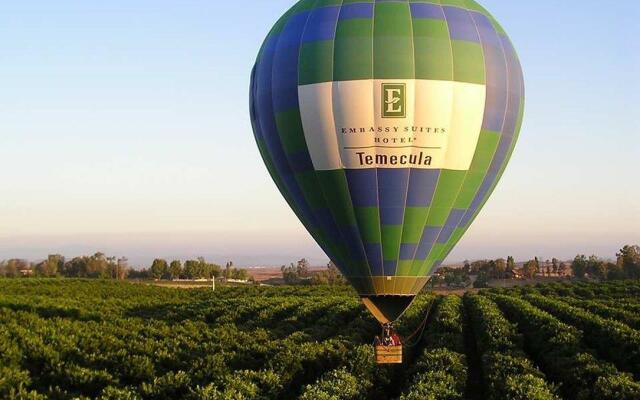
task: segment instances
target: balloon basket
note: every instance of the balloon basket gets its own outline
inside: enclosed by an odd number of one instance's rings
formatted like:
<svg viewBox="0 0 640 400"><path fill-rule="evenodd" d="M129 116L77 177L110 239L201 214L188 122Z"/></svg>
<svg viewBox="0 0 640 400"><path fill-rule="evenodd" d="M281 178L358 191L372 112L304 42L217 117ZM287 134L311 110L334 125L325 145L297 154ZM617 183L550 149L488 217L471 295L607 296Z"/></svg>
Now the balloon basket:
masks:
<svg viewBox="0 0 640 400"><path fill-rule="evenodd" d="M376 364L400 364L403 362L402 355L402 347L401 343L400 345L374 345Z"/></svg>

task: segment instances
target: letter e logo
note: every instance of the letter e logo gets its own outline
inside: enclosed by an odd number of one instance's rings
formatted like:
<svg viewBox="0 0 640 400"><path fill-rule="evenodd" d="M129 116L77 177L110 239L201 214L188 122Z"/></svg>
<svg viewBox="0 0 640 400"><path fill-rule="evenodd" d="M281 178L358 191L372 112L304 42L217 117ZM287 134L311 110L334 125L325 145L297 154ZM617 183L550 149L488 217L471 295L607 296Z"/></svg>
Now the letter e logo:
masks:
<svg viewBox="0 0 640 400"><path fill-rule="evenodd" d="M382 83L382 118L406 118L406 84L402 83Z"/></svg>

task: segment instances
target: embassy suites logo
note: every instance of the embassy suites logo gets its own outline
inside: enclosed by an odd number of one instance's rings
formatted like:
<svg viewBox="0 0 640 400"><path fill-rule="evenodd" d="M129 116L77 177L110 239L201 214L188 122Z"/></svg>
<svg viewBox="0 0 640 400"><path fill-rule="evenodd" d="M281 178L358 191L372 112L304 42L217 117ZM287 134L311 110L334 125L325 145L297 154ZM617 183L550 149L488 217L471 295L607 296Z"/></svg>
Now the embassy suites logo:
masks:
<svg viewBox="0 0 640 400"><path fill-rule="evenodd" d="M336 131L344 135L357 134L402 134L407 135L428 134L447 134L448 129L442 126L408 125L400 125L390 126L386 123L378 126L347 126L337 127ZM380 110L382 119L403 119L407 118L407 83L381 83L381 108Z"/></svg>
<svg viewBox="0 0 640 400"><path fill-rule="evenodd" d="M406 118L406 83L382 83L381 87L382 93L382 118Z"/></svg>

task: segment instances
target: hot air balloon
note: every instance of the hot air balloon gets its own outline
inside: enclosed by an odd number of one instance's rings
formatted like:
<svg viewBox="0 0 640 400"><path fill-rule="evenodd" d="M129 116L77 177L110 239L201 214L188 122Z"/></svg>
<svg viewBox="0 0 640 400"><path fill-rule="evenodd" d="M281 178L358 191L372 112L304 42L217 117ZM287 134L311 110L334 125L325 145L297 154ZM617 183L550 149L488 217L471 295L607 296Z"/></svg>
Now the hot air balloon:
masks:
<svg viewBox="0 0 640 400"><path fill-rule="evenodd" d="M353 0L301 0L286 12L273 27L261 48L251 75L250 108L254 135L262 157L277 187L302 223L359 294L366 306L383 325L399 318L472 223L499 181L515 146L523 117L524 99L523 75L514 47L496 20L474 0L393 1Z"/></svg>

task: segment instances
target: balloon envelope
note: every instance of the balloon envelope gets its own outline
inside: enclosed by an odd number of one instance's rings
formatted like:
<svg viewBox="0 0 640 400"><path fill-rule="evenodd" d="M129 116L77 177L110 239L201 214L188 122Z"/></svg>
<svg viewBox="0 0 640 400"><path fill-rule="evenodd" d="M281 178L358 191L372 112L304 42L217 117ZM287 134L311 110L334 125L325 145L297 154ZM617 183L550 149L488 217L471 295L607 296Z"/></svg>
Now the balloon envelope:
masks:
<svg viewBox="0 0 640 400"><path fill-rule="evenodd" d="M260 152L275 183L302 223L362 297L366 305L382 323L398 318L469 227L495 187L514 149L523 116L524 88L521 68L514 48L501 27L490 14L473 0L411 1L375 1L300 0L274 26L262 46L251 76L250 103L253 129Z"/></svg>

